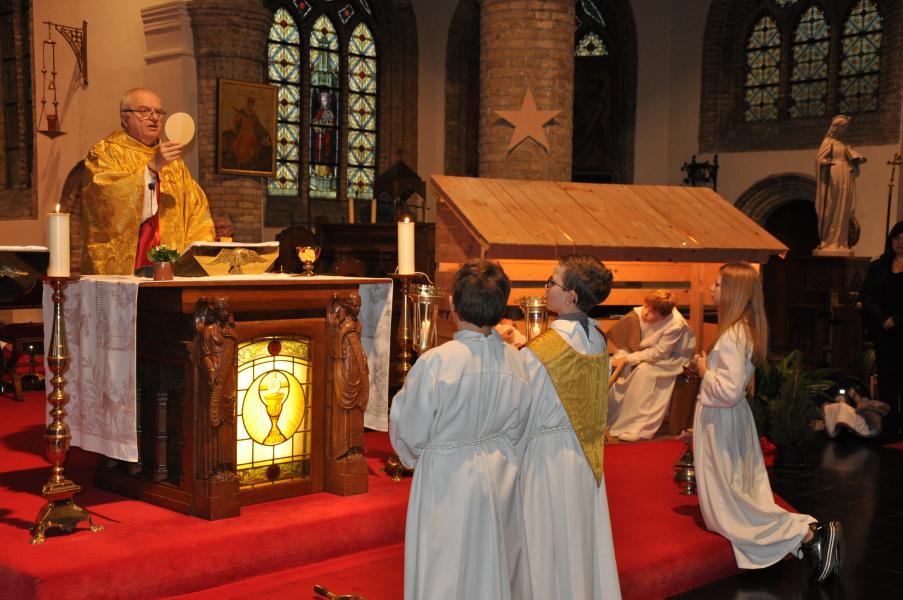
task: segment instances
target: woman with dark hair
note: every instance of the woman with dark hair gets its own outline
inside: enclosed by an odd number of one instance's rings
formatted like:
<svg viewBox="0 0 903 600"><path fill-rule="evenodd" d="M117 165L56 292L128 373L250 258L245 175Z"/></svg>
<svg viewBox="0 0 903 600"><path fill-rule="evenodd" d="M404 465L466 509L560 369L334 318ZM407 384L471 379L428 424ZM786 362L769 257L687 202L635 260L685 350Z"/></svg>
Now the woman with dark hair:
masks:
<svg viewBox="0 0 903 600"><path fill-rule="evenodd" d="M878 392L879 400L889 405L890 410L884 422L884 430L893 434L901 434L901 413L903 401L903 372L900 367L903 363L903 220L893 226L887 238L884 253L871 263L861 291L862 312L868 338L875 343L878 381Z"/></svg>

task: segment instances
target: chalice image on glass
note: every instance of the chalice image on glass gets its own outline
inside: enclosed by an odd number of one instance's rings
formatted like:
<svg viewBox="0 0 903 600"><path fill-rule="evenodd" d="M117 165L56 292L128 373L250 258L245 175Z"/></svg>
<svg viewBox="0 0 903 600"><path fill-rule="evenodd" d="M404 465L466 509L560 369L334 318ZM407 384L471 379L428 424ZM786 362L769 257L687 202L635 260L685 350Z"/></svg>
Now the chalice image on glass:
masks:
<svg viewBox="0 0 903 600"><path fill-rule="evenodd" d="M297 254L303 266L302 276L314 276L314 264L319 257L321 251L320 247L309 246L300 247L296 247Z"/></svg>
<svg viewBox="0 0 903 600"><path fill-rule="evenodd" d="M283 373L276 371L271 371L262 380L259 387L259 398L265 406L271 422L271 429L263 443L265 445L275 445L283 442L286 438L279 429L277 424L283 409L283 405L289 394L289 380Z"/></svg>

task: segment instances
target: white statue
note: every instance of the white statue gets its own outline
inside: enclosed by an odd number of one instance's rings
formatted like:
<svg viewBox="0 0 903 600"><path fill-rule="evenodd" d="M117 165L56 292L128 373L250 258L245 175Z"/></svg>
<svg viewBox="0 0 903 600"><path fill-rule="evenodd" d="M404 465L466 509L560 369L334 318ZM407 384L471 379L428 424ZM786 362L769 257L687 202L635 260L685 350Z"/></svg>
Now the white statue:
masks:
<svg viewBox="0 0 903 600"><path fill-rule="evenodd" d="M817 180L816 201L820 242L818 251L826 253L838 252L849 253L849 239L850 221L855 205L855 179L859 174L860 164L866 162L866 158L851 148L844 140L850 117L843 115L838 115L833 118L829 129L819 149L816 164L816 176Z"/></svg>

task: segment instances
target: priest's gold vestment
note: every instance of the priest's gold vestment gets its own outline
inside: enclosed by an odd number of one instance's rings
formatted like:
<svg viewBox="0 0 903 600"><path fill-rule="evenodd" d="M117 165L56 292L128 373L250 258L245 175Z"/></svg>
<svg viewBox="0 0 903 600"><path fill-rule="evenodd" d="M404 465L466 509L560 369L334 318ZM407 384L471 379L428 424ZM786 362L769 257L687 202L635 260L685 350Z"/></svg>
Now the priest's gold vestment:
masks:
<svg viewBox="0 0 903 600"><path fill-rule="evenodd" d="M131 274L134 269L138 237L144 203L146 165L157 150L131 137L123 129L112 133L92 147L85 160L87 178L82 196L82 272L89 274ZM214 230L207 199L203 191L191 176L183 160L179 158L162 169L159 174L159 198L160 244L182 251L193 241L214 241Z"/></svg>

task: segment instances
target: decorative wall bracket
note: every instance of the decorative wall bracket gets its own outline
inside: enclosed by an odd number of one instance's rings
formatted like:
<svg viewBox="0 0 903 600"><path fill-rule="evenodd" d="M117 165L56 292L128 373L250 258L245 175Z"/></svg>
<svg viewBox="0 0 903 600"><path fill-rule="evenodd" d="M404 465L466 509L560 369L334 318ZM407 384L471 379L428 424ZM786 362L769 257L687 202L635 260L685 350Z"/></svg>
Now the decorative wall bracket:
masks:
<svg viewBox="0 0 903 600"><path fill-rule="evenodd" d="M81 28L67 26L46 21L44 23L56 29L67 41L75 54L78 68L78 72L81 77L84 84L88 85L87 54L87 22L84 20Z"/></svg>

